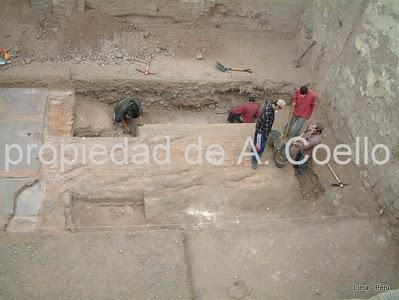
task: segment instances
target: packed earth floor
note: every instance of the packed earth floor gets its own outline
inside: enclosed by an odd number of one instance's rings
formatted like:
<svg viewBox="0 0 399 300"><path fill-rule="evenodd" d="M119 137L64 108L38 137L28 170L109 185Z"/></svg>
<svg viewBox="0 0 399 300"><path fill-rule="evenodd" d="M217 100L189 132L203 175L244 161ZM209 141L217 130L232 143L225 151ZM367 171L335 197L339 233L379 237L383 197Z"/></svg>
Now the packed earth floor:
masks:
<svg viewBox="0 0 399 300"><path fill-rule="evenodd" d="M53 13L38 17L30 1L3 0L0 16L0 47L12 48L11 64L0 66L0 129L1 136L0 183L0 299L334 299L369 298L387 289L399 288L399 250L397 225L376 199L376 194L362 184L357 166L332 164L342 180L351 184L342 188L332 186L335 180L327 166L312 165L303 176L296 175L292 166L275 167L272 148L268 145L262 159L269 162L253 171L249 156L237 163L248 137L252 138L255 124L227 124L226 119L230 107L246 102L252 92L262 107L266 100L285 99L289 106L277 113L273 129L283 131L291 108L292 93L296 87L306 84L318 91L306 57L298 68L291 63L302 54L295 35L285 32L275 32L272 25L260 22L258 27L248 27L244 17L231 17L223 4L215 4L206 16L190 21L114 10L108 5L104 11L94 4L107 1L86 2L83 8L67 15ZM115 152L118 159L122 159L125 145L129 155L137 145L148 145L151 150L166 143L166 137L170 138L170 165L158 164L151 151L148 163L142 164L105 162L99 165L84 159L84 149L101 143L109 154L117 144L122 147ZM114 103L125 97L136 97L143 103L145 126L138 127L132 122L132 134L127 134L112 124ZM309 123L323 121L325 128L323 142L332 147L341 143L341 132L331 125L325 110L318 106ZM58 154L65 145L73 146L79 154L75 160L72 152L64 149L65 163L53 159L48 148L42 154L48 161L44 164L38 161L39 152L34 150L31 163L27 162L27 147L32 144L53 146ZM183 158L186 146L200 141L204 164L191 165ZM206 162L206 150L215 144L222 145L226 155L225 163L216 166ZM19 144L23 150L22 163L9 165L6 145ZM251 68L253 73L234 72L224 73L215 68L216 60L232 67ZM144 75L135 69L145 69L144 63L151 54L151 75ZM381 285L381 290L357 291L355 285Z"/></svg>

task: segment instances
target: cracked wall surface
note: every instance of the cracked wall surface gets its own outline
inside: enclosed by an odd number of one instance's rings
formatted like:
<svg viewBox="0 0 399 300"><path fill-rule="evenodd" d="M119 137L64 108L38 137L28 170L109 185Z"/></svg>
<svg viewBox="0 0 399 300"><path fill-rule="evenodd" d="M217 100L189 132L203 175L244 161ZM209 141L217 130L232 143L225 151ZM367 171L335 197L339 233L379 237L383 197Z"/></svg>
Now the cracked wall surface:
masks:
<svg viewBox="0 0 399 300"><path fill-rule="evenodd" d="M395 216L399 218L399 170L398 166L399 152L399 119L398 96L399 16L399 2L393 0L381 1L328 1L320 0L312 3L303 18L305 21L299 37L299 44L304 48L313 38L318 42L310 58L313 82L317 82L317 89L319 96L319 104L327 114L331 125L341 133L340 138L354 149L357 136L362 142L364 137L368 137L369 145L369 156L371 159L371 149L378 144L386 144L390 150L391 157L389 162L383 166L372 164L361 164L359 168L364 185L369 190L377 193L381 205L388 208ZM384 156L380 151L375 154L381 160ZM363 145L361 142L361 158L364 154Z"/></svg>

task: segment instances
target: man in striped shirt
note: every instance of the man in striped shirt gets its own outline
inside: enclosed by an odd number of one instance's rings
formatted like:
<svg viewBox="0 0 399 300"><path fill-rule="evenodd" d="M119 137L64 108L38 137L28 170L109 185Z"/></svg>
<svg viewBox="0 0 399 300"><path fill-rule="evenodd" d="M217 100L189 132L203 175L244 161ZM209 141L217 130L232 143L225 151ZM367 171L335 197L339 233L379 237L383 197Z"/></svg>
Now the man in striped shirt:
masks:
<svg viewBox="0 0 399 300"><path fill-rule="evenodd" d="M266 102L264 107L256 124L256 128L254 138L254 143L257 153L254 154L252 158L252 168L256 169L259 163L261 163L260 158L265 148L266 143L274 122L275 111L283 109L286 105L285 101L279 98L278 100Z"/></svg>
<svg viewBox="0 0 399 300"><path fill-rule="evenodd" d="M302 161L306 155L312 156L313 148L321 142L321 138L324 128L322 124L318 122L311 126L309 128L303 138L307 141L306 142L300 141L301 140L294 142L299 148L296 155L294 160L298 162ZM296 174L303 175L307 165L307 160L301 164L294 165L294 169L296 169Z"/></svg>

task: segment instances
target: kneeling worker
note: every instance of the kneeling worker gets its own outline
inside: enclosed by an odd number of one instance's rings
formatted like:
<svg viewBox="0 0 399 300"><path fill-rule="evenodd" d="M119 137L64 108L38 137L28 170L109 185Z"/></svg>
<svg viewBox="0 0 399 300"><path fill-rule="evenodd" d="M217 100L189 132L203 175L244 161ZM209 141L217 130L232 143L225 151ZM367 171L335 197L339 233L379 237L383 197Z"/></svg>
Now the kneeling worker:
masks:
<svg viewBox="0 0 399 300"><path fill-rule="evenodd" d="M324 129L321 123L315 123L314 125L310 126L309 131L305 134L304 138L307 142L305 143L299 140L293 143L298 146L299 149L296 155L294 160L298 162L300 161L307 155L312 156L313 148L321 142L321 136ZM294 165L294 167L299 175L303 175L306 167L307 161L302 164Z"/></svg>
<svg viewBox="0 0 399 300"><path fill-rule="evenodd" d="M234 107L229 111L229 115L227 121L230 123L250 123L258 118L259 114L259 108L257 104L255 103L256 99L256 95L255 94L251 94L248 99L248 103L235 107Z"/></svg>
<svg viewBox="0 0 399 300"><path fill-rule="evenodd" d="M133 119L138 118L138 126L140 126L144 125L143 118L143 113L141 105L139 101L138 100L130 99L124 99L120 101L119 101L115 107L114 110L114 116L113 121L118 124L121 123L121 127L123 128L128 132L130 132L130 130L127 126L126 121L126 119Z"/></svg>

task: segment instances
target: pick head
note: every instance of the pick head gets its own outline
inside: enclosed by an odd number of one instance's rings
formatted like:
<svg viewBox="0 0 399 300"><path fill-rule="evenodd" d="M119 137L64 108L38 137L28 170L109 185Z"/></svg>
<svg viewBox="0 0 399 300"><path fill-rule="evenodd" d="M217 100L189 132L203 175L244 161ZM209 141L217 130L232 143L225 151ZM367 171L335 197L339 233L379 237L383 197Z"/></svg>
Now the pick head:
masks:
<svg viewBox="0 0 399 300"><path fill-rule="evenodd" d="M349 185L349 183L345 183L339 182L341 183L333 183L332 186L336 186L342 188L348 185Z"/></svg>

